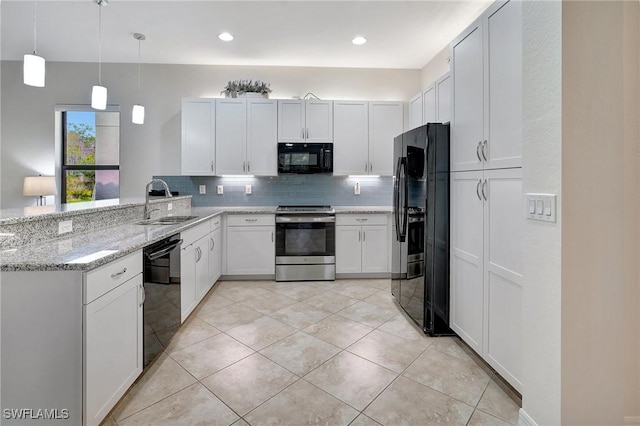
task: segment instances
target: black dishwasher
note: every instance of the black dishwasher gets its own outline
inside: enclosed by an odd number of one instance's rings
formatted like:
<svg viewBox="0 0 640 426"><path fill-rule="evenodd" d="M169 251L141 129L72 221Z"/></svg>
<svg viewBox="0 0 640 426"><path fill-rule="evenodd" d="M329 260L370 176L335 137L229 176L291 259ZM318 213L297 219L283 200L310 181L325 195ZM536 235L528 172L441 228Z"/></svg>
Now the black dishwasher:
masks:
<svg viewBox="0 0 640 426"><path fill-rule="evenodd" d="M144 325L144 339L143 354L145 367L161 354L178 328L181 322L180 275L180 248L182 241L178 233L145 247L144 252L144 285L145 295L143 311Z"/></svg>

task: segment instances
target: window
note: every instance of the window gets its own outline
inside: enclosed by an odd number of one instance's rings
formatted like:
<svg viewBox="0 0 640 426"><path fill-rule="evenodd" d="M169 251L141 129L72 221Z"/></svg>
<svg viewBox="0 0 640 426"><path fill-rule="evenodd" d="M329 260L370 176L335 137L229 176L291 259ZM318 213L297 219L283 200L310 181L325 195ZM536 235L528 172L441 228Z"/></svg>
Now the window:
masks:
<svg viewBox="0 0 640 426"><path fill-rule="evenodd" d="M68 110L62 112L62 137L63 143L61 169L61 203L71 203L106 199L119 198L119 145L120 133L119 129L120 113L116 112L76 111Z"/></svg>

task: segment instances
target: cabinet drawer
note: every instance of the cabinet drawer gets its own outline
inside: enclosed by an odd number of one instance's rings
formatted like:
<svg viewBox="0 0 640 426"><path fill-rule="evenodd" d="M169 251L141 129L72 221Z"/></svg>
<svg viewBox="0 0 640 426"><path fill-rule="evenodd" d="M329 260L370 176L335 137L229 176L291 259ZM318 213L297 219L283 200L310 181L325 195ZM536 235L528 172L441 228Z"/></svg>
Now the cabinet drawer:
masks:
<svg viewBox="0 0 640 426"><path fill-rule="evenodd" d="M182 248L186 247L194 242L210 233L210 225L209 221L198 225L181 232L181 239L183 240L182 244Z"/></svg>
<svg viewBox="0 0 640 426"><path fill-rule="evenodd" d="M227 226L275 226L275 216L271 214L244 215L243 215L239 214L240 215L227 215Z"/></svg>
<svg viewBox="0 0 640 426"><path fill-rule="evenodd" d="M142 251L138 251L88 272L84 276L84 298L83 302L87 304L120 285L136 275L142 273L143 267Z"/></svg>
<svg viewBox="0 0 640 426"><path fill-rule="evenodd" d="M220 228L222 220L222 215L220 215L213 217L210 221L210 231L212 232L217 229Z"/></svg>
<svg viewBox="0 0 640 426"><path fill-rule="evenodd" d="M337 214L336 217L336 225L340 226L341 225L387 225L387 214Z"/></svg>

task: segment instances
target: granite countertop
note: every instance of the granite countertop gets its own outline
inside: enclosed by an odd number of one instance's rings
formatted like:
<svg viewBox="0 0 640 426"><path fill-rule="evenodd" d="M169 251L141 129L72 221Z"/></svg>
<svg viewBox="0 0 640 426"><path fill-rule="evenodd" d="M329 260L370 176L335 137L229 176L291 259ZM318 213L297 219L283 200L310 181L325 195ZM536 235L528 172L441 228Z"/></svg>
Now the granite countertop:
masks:
<svg viewBox="0 0 640 426"><path fill-rule="evenodd" d="M75 234L65 238L60 238L41 243L0 251L0 263L2 271L52 271L56 270L83 271L94 269L169 236L183 231L220 214L275 214L275 206L245 207L192 207L176 214L197 216L198 217L184 223L169 225L141 225L134 222L106 228L83 234ZM389 206L336 206L336 213L391 213L393 209ZM122 203L112 206L117 209Z"/></svg>

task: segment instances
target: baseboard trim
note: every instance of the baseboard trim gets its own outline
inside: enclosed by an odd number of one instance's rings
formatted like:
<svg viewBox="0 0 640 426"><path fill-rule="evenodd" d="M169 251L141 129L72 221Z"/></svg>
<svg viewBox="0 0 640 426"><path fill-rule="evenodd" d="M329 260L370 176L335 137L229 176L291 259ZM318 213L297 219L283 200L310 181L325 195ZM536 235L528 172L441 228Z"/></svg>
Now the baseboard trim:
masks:
<svg viewBox="0 0 640 426"><path fill-rule="evenodd" d="M225 281L242 281L265 280L275 280L275 275L268 274L264 275L222 275L219 279L220 281L224 280Z"/></svg>
<svg viewBox="0 0 640 426"><path fill-rule="evenodd" d="M636 426L640 425L640 416L628 416L624 418L624 425L627 426Z"/></svg>
<svg viewBox="0 0 640 426"><path fill-rule="evenodd" d="M336 279L368 279L366 278L373 279L390 279L390 273L336 273Z"/></svg>
<svg viewBox="0 0 640 426"><path fill-rule="evenodd" d="M517 425L520 426L538 426L538 424L525 412L523 408L520 408L519 413L519 417Z"/></svg>

